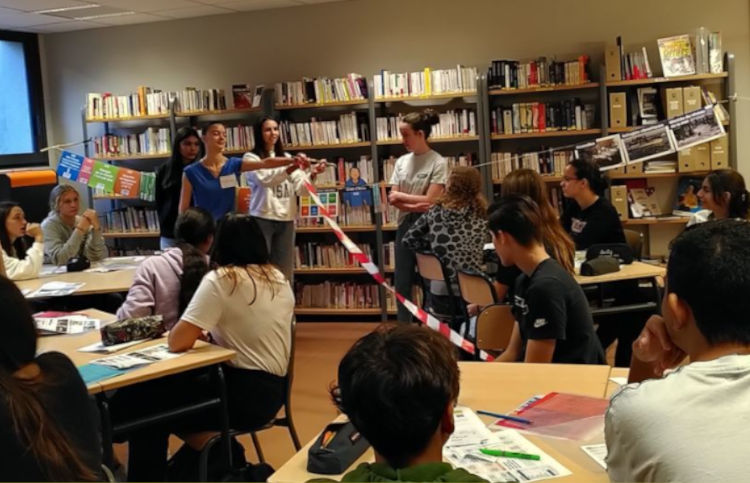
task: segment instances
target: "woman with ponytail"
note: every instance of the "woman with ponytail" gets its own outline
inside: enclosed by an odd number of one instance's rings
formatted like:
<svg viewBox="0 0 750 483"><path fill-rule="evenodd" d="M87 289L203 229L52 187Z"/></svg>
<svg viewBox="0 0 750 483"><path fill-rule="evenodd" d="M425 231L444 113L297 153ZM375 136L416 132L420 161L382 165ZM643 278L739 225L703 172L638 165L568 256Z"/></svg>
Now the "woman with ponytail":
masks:
<svg viewBox="0 0 750 483"><path fill-rule="evenodd" d="M138 317L158 314L163 316L165 325L169 330L176 324L208 269L208 253L213 242L215 225L212 215L206 210L196 207L191 207L179 215L175 224L176 247L167 250L160 256L150 257L141 264L137 270L126 300L117 312L118 318Z"/></svg>
<svg viewBox="0 0 750 483"><path fill-rule="evenodd" d="M698 193L703 209L692 216L687 225L689 227L702 222L729 218L734 219L748 219L750 207L750 196L747 191L744 179L740 173L731 169L714 170L706 176Z"/></svg>
<svg viewBox="0 0 750 483"><path fill-rule="evenodd" d="M62 353L48 352L37 356L37 335L32 315L24 297L15 284L4 277L0 277L0 298L3 302L4 335L0 340L0 460L0 481L95 481L101 478L101 448L95 408L89 399L86 387L73 363Z"/></svg>
<svg viewBox="0 0 750 483"><path fill-rule="evenodd" d="M403 117L399 126L404 146L410 152L397 159L389 184L391 188L387 201L399 210L395 252L395 289L407 298L411 298L412 287L416 281L416 259L413 251L402 243L403 238L422 213L426 212L443 193L447 176L447 164L445 159L431 148L428 143L432 125L438 124L439 120L437 113L429 108L422 112L412 112ZM401 322L408 322L412 320L411 314L399 302L397 319Z"/></svg>

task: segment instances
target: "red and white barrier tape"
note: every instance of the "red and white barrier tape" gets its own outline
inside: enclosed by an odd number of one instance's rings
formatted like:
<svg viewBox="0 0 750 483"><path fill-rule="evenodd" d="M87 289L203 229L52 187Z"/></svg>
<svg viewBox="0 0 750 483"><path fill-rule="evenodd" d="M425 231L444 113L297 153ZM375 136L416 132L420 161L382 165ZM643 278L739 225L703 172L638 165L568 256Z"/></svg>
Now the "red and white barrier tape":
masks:
<svg viewBox="0 0 750 483"><path fill-rule="evenodd" d="M453 330L447 325L425 311L396 291L385 279L377 267L344 232L334 219L332 219L317 193L316 188L306 179L304 185L312 199L318 207L320 216L326 220L339 240L353 257L372 276L375 281L393 294L398 301L402 303L407 310L426 326L439 332L445 336L454 344L470 354L474 354L477 350L474 344ZM495 358L484 350L479 350L479 358L486 361L491 361Z"/></svg>

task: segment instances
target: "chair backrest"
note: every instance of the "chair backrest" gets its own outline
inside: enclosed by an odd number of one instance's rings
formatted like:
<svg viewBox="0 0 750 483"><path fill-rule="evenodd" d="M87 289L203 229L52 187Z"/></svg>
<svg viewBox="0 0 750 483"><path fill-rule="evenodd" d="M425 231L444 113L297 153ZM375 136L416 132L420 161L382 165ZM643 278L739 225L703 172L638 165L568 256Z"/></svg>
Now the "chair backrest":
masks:
<svg viewBox="0 0 750 483"><path fill-rule="evenodd" d="M486 277L481 274L461 270L458 273L458 282L462 298L469 304L476 304L482 306L493 304L498 302L497 298L497 294L491 282Z"/></svg>
<svg viewBox="0 0 750 483"><path fill-rule="evenodd" d="M296 345L296 318L293 314L291 321L291 342L289 359L286 380L286 404L287 408L290 406L291 392L294 375L294 369Z"/></svg>
<svg viewBox="0 0 750 483"><path fill-rule="evenodd" d="M486 307L481 311L477 317L476 330L476 345L479 349L488 350L505 350L508 346L515 322L515 319L511 310L512 306L504 304L494 304Z"/></svg>
<svg viewBox="0 0 750 483"><path fill-rule="evenodd" d="M426 253L418 253L416 255L417 268L420 275L424 278L430 280L436 280L440 281L444 280L443 270L439 260L435 255Z"/></svg>
<svg viewBox="0 0 750 483"><path fill-rule="evenodd" d="M623 229L625 236L627 245L629 246L632 252L635 259L640 260L642 256L642 252L644 240L644 236L642 232L630 229Z"/></svg>

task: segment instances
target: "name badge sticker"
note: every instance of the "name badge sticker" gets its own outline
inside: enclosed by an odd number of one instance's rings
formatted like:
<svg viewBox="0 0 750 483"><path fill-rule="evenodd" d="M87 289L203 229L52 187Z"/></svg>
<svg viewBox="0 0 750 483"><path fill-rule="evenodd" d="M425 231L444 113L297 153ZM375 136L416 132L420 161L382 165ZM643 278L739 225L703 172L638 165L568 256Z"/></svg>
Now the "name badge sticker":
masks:
<svg viewBox="0 0 750 483"><path fill-rule="evenodd" d="M236 176L233 174L229 174L225 175L221 175L219 179L221 188L225 189L229 188L233 188L238 186Z"/></svg>

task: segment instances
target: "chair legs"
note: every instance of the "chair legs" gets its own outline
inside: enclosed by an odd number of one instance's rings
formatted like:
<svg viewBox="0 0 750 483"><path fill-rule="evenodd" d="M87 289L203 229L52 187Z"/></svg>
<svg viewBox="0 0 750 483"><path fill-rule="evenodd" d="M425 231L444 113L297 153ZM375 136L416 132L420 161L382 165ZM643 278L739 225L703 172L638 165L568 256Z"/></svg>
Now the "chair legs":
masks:
<svg viewBox="0 0 750 483"><path fill-rule="evenodd" d="M254 447L260 463L266 463L265 458L260 445L256 432L250 432L251 436Z"/></svg>

